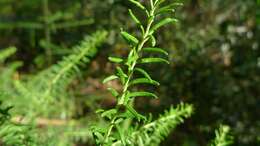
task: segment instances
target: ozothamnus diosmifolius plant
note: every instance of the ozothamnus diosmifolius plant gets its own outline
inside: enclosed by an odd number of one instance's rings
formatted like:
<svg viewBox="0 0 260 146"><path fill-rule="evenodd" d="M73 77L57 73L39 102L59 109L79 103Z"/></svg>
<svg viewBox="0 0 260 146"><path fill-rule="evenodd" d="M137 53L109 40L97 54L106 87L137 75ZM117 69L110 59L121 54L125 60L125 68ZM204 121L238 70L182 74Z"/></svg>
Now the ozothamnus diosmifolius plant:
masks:
<svg viewBox="0 0 260 146"><path fill-rule="evenodd" d="M140 31L141 36L134 35L127 32L122 29L120 33L129 45L130 51L127 58L113 57L108 58L110 61L117 64L116 73L104 79L103 82L104 83L117 79L122 83L122 89L120 92L112 87L107 88L117 100L117 104L114 108L107 110L103 110L101 109L96 112L110 121L108 127L104 128L93 126L93 134L97 145L108 146L114 145L115 146L137 145L144 146L159 145L162 140L167 136L174 127L183 122L183 118L189 117L192 113L193 109L191 105L187 105L182 103L175 108L172 107L162 115L157 120L153 121L137 112L134 107L134 101L136 97L147 97L158 98L156 94L146 91L139 91L133 90L134 87L141 84L145 84L153 86L159 86L159 82L152 79L148 72L140 66L144 64L161 63L169 64L169 62L166 58L168 54L164 49L156 47L156 40L154 36L155 32L161 27L165 25L177 22L177 20L173 18L162 18L163 14L173 12L175 7L181 3L174 3L163 5L167 2L164 0L149 0L149 6L142 5L142 3L136 0L129 0L129 2L142 10L147 19L144 23L134 14L133 10L129 9L129 13L131 17L136 24ZM149 53L165 55L165 58L157 57L145 57L143 53ZM136 74L143 76L136 78Z"/></svg>

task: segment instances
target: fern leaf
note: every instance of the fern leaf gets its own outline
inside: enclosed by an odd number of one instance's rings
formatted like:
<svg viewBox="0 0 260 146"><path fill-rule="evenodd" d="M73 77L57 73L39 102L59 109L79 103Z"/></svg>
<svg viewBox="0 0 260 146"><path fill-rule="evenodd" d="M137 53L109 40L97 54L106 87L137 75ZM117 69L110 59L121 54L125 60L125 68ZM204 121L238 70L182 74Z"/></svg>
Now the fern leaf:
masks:
<svg viewBox="0 0 260 146"><path fill-rule="evenodd" d="M5 49L1 51L0 52L0 63L4 62L6 59L15 53L17 49L14 47L10 47Z"/></svg>
<svg viewBox="0 0 260 146"><path fill-rule="evenodd" d="M46 92L46 94L51 93L49 92L55 93L56 91L56 95L59 93L63 92L64 90L68 85L80 71L79 67L84 66L90 62L90 58L92 58L97 52L98 51L97 46L98 46L105 40L107 32L102 31L98 31L100 32L97 32L91 36L85 38L80 44L80 45L74 47L73 49L73 53L63 59L57 64L52 66L48 69L40 73L40 80L44 79L45 80L43 85L42 86ZM39 82L36 77L35 83Z"/></svg>
<svg viewBox="0 0 260 146"><path fill-rule="evenodd" d="M20 101L23 100L21 103L28 103L23 101L31 102L32 103L26 106L22 106L24 110L29 110L25 113L48 116L51 112L53 116L56 113L62 113L59 111L66 111L70 109L70 101L60 97L66 97L67 95L66 89L71 82L77 75L81 73L80 68L87 65L97 52L98 51L97 47L105 40L107 32L99 31L92 35L87 37L78 45L73 48L72 54L71 54L64 58L56 64L45 70L44 70L32 77L29 77L27 81L17 80L15 82L15 86L18 93L17 97L19 97ZM49 106L49 104L52 104L55 103L55 107ZM16 106L20 103L16 102ZM18 100L17 98L14 99Z"/></svg>

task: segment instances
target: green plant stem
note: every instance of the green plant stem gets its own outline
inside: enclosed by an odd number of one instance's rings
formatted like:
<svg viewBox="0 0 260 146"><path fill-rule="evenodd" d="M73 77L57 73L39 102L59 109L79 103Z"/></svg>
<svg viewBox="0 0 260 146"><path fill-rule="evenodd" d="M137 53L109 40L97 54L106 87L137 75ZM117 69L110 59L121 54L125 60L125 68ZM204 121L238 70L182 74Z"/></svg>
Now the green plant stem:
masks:
<svg viewBox="0 0 260 146"><path fill-rule="evenodd" d="M50 16L49 5L48 0L43 0L43 6L44 22L45 26L44 27L45 39L48 44L52 43L51 42L51 32L50 25L48 20L49 14ZM48 48L45 48L47 60L47 64L50 65L52 61L52 52L51 48L47 47Z"/></svg>
<svg viewBox="0 0 260 146"><path fill-rule="evenodd" d="M119 99L119 100L118 104L121 105L125 103L125 98L124 100L125 96L127 90L128 92L129 83L132 78L134 70L134 69L139 58L139 56L137 59L133 61L132 65L128 68L128 72L129 71L127 76L127 80L123 87L123 91L122 95ZM150 30L151 27L153 22L154 22L154 18L153 16L155 9L156 8L153 8L150 13L151 15L150 17L147 25L146 30L142 38L142 41L136 46L138 46L137 49L137 53L141 52L142 49L145 44L148 40L150 38L148 38ZM132 48L135 49L135 48L136 47Z"/></svg>
<svg viewBox="0 0 260 146"><path fill-rule="evenodd" d="M106 143L113 129L115 120L118 118L116 117L114 117L110 124L109 128L105 136L105 138L104 142Z"/></svg>
<svg viewBox="0 0 260 146"><path fill-rule="evenodd" d="M129 65L127 77L125 84L123 86L123 90L122 94L119 99L117 108L118 107L122 105L127 104L125 100L125 97L128 90L129 84L130 80L131 81L134 71L134 69L139 58L139 56L137 59L133 61L133 62L130 67ZM144 34L140 43L138 44L137 45L137 52L135 53L140 53L142 49L145 44L149 39L149 35L151 27L154 21L154 15L153 17L156 7L153 6L150 12L150 18L149 18L147 26ZM114 126L114 122L117 118L117 115L114 120L111 121L109 129L106 134L105 141L105 143L108 139ZM136 49L136 47L132 48L135 49Z"/></svg>

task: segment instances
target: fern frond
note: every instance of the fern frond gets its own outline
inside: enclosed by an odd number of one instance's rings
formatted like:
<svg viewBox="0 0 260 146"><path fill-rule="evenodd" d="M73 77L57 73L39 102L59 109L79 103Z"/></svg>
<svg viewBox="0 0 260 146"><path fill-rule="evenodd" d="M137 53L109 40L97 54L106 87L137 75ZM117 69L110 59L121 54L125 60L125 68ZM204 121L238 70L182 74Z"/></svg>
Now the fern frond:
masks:
<svg viewBox="0 0 260 146"><path fill-rule="evenodd" d="M14 47L10 47L5 49L1 51L0 52L0 63L2 63L9 57L15 53L17 49Z"/></svg>
<svg viewBox="0 0 260 146"><path fill-rule="evenodd" d="M11 116L9 112L12 107L11 106L7 106L7 107L2 106L2 101L0 101L0 145L9 146L36 146L35 141L34 143L35 138L32 137L32 132L31 134L29 126L27 126L17 125L11 122L10 119ZM0 93L0 96L6 96L2 93Z"/></svg>
<svg viewBox="0 0 260 146"><path fill-rule="evenodd" d="M229 146L233 144L233 137L230 133L230 127L226 125L221 125L219 129L215 131L215 135L216 135L215 139L213 141L210 146Z"/></svg>
<svg viewBox="0 0 260 146"><path fill-rule="evenodd" d="M0 126L8 120L10 116L9 111L11 108L12 107L3 107L2 105L2 101L0 101ZM0 92L0 97L4 95L4 94Z"/></svg>
<svg viewBox="0 0 260 146"><path fill-rule="evenodd" d="M60 113L59 109L63 111L63 110L68 111L71 107L71 102L65 98L69 93L65 90L74 78L81 72L79 67L86 67L87 65L97 52L99 50L96 48L102 44L105 41L107 32L103 31L99 31L92 35L87 37L78 45L72 48L72 53L66 57L65 57L60 61L56 64L47 69L42 71L34 76L30 76L25 80L18 80L14 81L14 85L18 94L19 99L16 99L15 106L19 105L25 109L32 111L33 115L37 114L46 115L46 116L50 114L55 115L54 113ZM27 103L23 101L30 101L31 105L21 105ZM48 106L51 104L56 106L54 107ZM22 99L20 103L16 100Z"/></svg>
<svg viewBox="0 0 260 146"><path fill-rule="evenodd" d="M32 132L31 131L30 126L18 125L14 124L10 122L8 122L0 126L0 143L2 143L6 146L37 146L36 137L34 137Z"/></svg>
<svg viewBox="0 0 260 146"><path fill-rule="evenodd" d="M76 74L80 72L80 66L86 66L90 61L92 57L96 54L98 50L97 47L101 45L104 41L106 37L107 32L103 31L98 31L100 32L97 32L91 36L85 37L85 38L79 45L75 46L72 50L73 50L72 54L68 56L63 58L62 60L55 65L52 66L48 69L42 72L42 75L39 75L46 81L43 85L47 95L49 92L58 93L56 92L61 93L58 91L64 91L64 89L76 75Z"/></svg>
<svg viewBox="0 0 260 146"><path fill-rule="evenodd" d="M0 73L1 71L0 78L0 92L3 91L7 92L11 94L13 93L13 89L12 84L14 75L17 73L17 69L23 65L23 63L18 61L17 62L13 62L9 64L2 67L0 67Z"/></svg>

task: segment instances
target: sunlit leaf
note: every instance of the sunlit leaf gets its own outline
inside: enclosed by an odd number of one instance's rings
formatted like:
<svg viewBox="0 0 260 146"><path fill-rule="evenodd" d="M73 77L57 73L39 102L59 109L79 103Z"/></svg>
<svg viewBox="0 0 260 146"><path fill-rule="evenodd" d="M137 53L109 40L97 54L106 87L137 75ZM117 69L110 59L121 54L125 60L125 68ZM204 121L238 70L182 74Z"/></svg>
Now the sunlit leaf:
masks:
<svg viewBox="0 0 260 146"><path fill-rule="evenodd" d="M152 35L151 34L149 40L151 43L152 47L156 46L156 42L157 44L155 37Z"/></svg>
<svg viewBox="0 0 260 146"><path fill-rule="evenodd" d="M106 117L110 119L117 113L117 110L115 109L112 109L104 111L101 115L101 117Z"/></svg>
<svg viewBox="0 0 260 146"><path fill-rule="evenodd" d="M135 97L143 97L144 96L149 97L158 98L154 93L146 92L132 92L127 95L128 96L130 97L128 98Z"/></svg>
<svg viewBox="0 0 260 146"><path fill-rule="evenodd" d="M129 85L141 84L145 84L158 85L156 86L160 85L159 82L152 80L150 80L146 78L136 78L138 79L133 79L135 80L131 81Z"/></svg>
<svg viewBox="0 0 260 146"><path fill-rule="evenodd" d="M135 0L129 0L129 1L138 7L142 9L145 9L145 7L139 2Z"/></svg>
<svg viewBox="0 0 260 146"><path fill-rule="evenodd" d="M1 50L0 51L0 63L4 62L7 58L14 54L17 50L16 47L11 47Z"/></svg>
<svg viewBox="0 0 260 146"><path fill-rule="evenodd" d="M144 116L139 114L131 105L126 105L127 110L140 121L141 120L146 120L146 118Z"/></svg>
<svg viewBox="0 0 260 146"><path fill-rule="evenodd" d="M161 62L165 63L170 64L169 61L165 60L167 59L159 58L142 58L140 62L141 63L163 63Z"/></svg>
<svg viewBox="0 0 260 146"><path fill-rule="evenodd" d="M120 78L123 84L125 83L125 78L127 78L128 77L121 68L121 67L118 66L116 69L117 69L117 74Z"/></svg>
<svg viewBox="0 0 260 146"><path fill-rule="evenodd" d="M174 12L176 7L177 6L181 6L184 4L175 2L174 3L167 5L161 8L156 11L156 14L160 14L168 12Z"/></svg>
<svg viewBox="0 0 260 146"><path fill-rule="evenodd" d="M135 70L139 72L145 76L145 77L151 81L152 81L152 78L150 76L144 69L140 68L135 68Z"/></svg>
<svg viewBox="0 0 260 146"><path fill-rule="evenodd" d="M120 94L113 88L107 88L107 90L111 92L111 94L115 97L116 97Z"/></svg>
<svg viewBox="0 0 260 146"><path fill-rule="evenodd" d="M162 20L153 26L151 30L151 34L158 29L163 26L170 23L177 22L178 22L178 20L173 18L166 18Z"/></svg>
<svg viewBox="0 0 260 146"><path fill-rule="evenodd" d="M169 55L167 54L169 53L164 50L160 48L154 48L150 47L148 48L143 48L144 51L149 52L154 52L161 53L165 55Z"/></svg>
<svg viewBox="0 0 260 146"><path fill-rule="evenodd" d="M129 14L131 17L135 22L136 23L140 25L141 23L139 19L135 16L131 9L129 9Z"/></svg>
<svg viewBox="0 0 260 146"><path fill-rule="evenodd" d="M113 75L106 77L103 81L103 83L106 83L110 81L118 78L118 76L114 75Z"/></svg>
<svg viewBox="0 0 260 146"><path fill-rule="evenodd" d="M134 45L138 44L139 40L137 38L130 34L124 31L121 31L121 34L124 39L129 43L133 45Z"/></svg>
<svg viewBox="0 0 260 146"><path fill-rule="evenodd" d="M109 61L116 63L120 63L123 62L123 59L118 57L109 57L109 59L108 57Z"/></svg>
<svg viewBox="0 0 260 146"><path fill-rule="evenodd" d="M126 146L126 140L124 132L123 134L123 129L118 125L116 125L117 130L119 134L120 139L123 145L124 146Z"/></svg>

